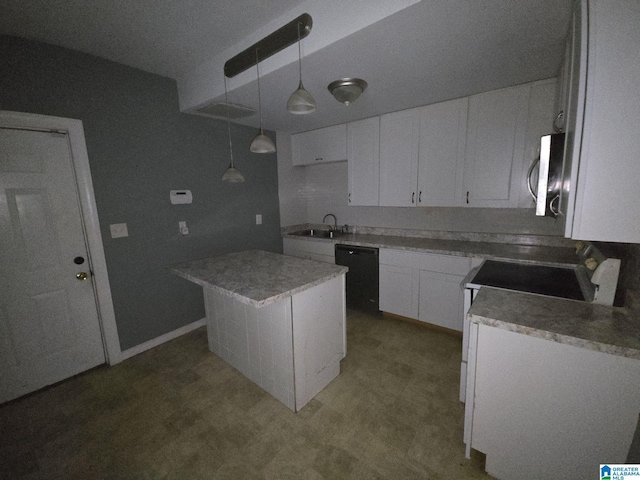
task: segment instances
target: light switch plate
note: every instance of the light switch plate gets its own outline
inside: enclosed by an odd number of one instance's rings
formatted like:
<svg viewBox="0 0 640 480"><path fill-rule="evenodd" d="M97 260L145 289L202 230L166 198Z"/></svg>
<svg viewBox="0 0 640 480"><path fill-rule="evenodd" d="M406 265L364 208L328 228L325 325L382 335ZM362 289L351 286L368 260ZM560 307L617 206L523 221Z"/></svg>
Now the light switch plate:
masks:
<svg viewBox="0 0 640 480"><path fill-rule="evenodd" d="M110 227L111 237L114 238L128 237L128 233L127 224L125 223L120 223L118 224L110 224Z"/></svg>
<svg viewBox="0 0 640 480"><path fill-rule="evenodd" d="M262 215L260 214L256 214L256 225L261 225L262 223Z"/></svg>

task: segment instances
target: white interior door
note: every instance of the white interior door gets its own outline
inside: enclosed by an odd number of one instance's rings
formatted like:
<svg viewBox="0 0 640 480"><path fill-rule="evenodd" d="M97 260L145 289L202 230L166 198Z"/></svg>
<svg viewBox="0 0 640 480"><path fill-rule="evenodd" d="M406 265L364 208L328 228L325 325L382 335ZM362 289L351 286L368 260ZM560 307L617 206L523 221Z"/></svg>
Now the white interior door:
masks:
<svg viewBox="0 0 640 480"><path fill-rule="evenodd" d="M82 220L75 177L67 134L0 128L0 293L0 403L12 399L69 377L105 362L105 357ZM86 281L75 276L82 272L87 275Z"/></svg>

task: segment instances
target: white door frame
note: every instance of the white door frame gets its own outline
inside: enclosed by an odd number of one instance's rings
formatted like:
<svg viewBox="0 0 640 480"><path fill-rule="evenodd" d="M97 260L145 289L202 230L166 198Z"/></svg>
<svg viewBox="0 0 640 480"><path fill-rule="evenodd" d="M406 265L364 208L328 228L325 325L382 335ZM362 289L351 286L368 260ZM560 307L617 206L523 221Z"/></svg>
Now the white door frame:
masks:
<svg viewBox="0 0 640 480"><path fill-rule="evenodd" d="M57 130L68 134L73 166L75 173L83 222L90 262L93 271L92 276L106 359L108 364L113 365L123 360L118 334L101 233L91 175L82 121L74 119L17 112L0 111L0 127L19 128L37 130Z"/></svg>

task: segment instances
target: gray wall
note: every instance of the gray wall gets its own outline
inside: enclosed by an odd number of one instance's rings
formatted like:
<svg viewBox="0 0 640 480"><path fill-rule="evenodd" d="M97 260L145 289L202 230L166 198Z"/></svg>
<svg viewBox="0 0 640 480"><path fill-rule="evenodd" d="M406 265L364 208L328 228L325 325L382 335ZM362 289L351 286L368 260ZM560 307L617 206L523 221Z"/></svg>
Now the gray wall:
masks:
<svg viewBox="0 0 640 480"><path fill-rule="evenodd" d="M170 274L166 265L227 252L255 248L281 253L276 155L251 154L247 147L257 130L232 124L236 166L247 178L244 184L224 184L219 180L229 162L226 122L179 113L176 83L172 80L79 52L13 37L0 36L0 109L80 119L83 123L122 350L142 343L204 317L201 288ZM169 189L192 189L194 200L192 205L170 206ZM109 223L128 223L129 238L110 238ZM187 220L190 234L186 236L179 235L178 220ZM263 214L263 225L255 226L255 216Z"/></svg>

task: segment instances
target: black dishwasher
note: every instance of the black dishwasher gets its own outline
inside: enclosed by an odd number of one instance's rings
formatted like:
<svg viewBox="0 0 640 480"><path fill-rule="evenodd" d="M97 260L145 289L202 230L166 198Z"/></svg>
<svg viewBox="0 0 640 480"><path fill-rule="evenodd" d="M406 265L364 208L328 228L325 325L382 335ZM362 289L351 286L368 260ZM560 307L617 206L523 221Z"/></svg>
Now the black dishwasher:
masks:
<svg viewBox="0 0 640 480"><path fill-rule="evenodd" d="M336 244L335 249L335 258L336 264L346 266L350 269L346 276L346 293L347 305L351 308L355 308L375 313L379 313L379 283L378 248L372 248L341 244Z"/></svg>

